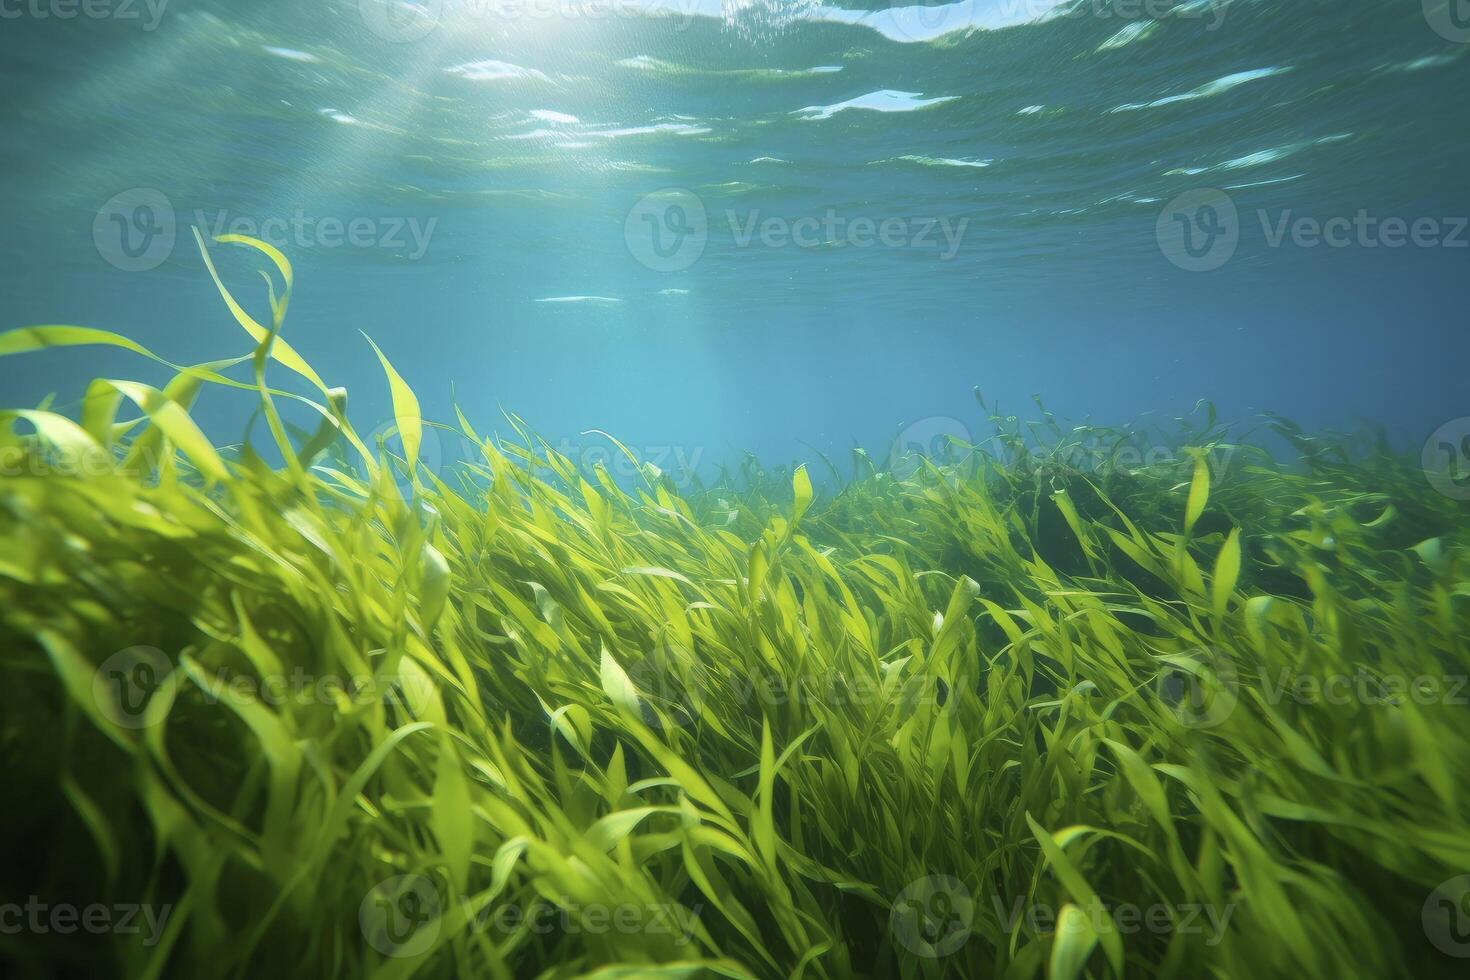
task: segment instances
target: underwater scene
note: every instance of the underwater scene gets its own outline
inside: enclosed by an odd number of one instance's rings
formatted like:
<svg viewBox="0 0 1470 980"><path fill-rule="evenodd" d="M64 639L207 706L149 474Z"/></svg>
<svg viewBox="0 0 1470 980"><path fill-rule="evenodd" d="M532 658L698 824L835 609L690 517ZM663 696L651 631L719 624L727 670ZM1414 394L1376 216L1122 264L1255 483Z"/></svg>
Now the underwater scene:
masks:
<svg viewBox="0 0 1470 980"><path fill-rule="evenodd" d="M0 0L0 626L0 976L23 978L490 978L496 980L1466 977L1470 961L1470 1L1411 0Z"/></svg>

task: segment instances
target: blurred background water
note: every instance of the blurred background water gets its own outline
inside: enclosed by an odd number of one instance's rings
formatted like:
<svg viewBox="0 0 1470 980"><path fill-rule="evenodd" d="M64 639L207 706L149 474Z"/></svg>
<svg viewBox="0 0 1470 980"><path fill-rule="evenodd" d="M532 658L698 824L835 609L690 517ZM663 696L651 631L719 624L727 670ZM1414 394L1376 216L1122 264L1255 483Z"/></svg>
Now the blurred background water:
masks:
<svg viewBox="0 0 1470 980"><path fill-rule="evenodd" d="M1112 423L1185 414L1206 397L1229 419L1270 408L1311 427L1381 426L1414 450L1445 420L1467 414L1467 314L1470 7L1462 0L1084 0L990 0L866 9L801 0L323 0L315 3L190 0L0 0L0 48L7 96L0 104L0 327L67 322L121 331L176 362L200 362L249 349L209 281L189 229L261 236L290 255L298 283L284 334L330 383L346 385L361 429L392 417L380 368L359 330L372 336L418 393L427 418L453 422L452 397L482 429L503 428L502 406L555 442L604 429L664 465L738 460L745 449L777 462L859 443L883 455L903 426L927 419L979 420L971 386L1023 416L1035 392L1060 416ZM94 375L167 379L161 368L98 348L0 360L3 404L74 403ZM196 413L220 442L241 437L251 399L209 390ZM228 283L264 317L257 256L219 244L211 249Z"/></svg>

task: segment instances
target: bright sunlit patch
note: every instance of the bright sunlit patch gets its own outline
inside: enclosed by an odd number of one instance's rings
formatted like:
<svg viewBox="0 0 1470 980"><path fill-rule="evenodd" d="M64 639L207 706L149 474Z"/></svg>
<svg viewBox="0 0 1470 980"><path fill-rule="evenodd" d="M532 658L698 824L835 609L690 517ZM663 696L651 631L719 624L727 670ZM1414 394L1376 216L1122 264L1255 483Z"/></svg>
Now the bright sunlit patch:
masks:
<svg viewBox="0 0 1470 980"><path fill-rule="evenodd" d="M1131 23L1127 25L1103 42L1096 50L1100 52L1115 50L1148 37L1158 27L1158 22L1153 20L1145 20Z"/></svg>
<svg viewBox="0 0 1470 980"><path fill-rule="evenodd" d="M925 99L920 94L893 90L880 90L829 106L811 106L796 110L792 113L808 119L826 119L844 110L857 109L884 112L902 112L913 111L956 100L959 96L949 96Z"/></svg>
<svg viewBox="0 0 1470 980"><path fill-rule="evenodd" d="M711 133L711 128L685 123L659 123L643 126L593 130L583 135L607 138L617 138L655 134L690 135L699 135Z"/></svg>
<svg viewBox="0 0 1470 980"><path fill-rule="evenodd" d="M1422 57L1402 64L1390 66L1389 70L1398 70L1408 72L1417 71L1434 68L1446 67L1453 64L1457 56L1449 54L1440 54Z"/></svg>
<svg viewBox="0 0 1470 980"><path fill-rule="evenodd" d="M844 67L839 65L822 65L805 68L715 68L695 66L654 58L644 54L618 60L616 64L623 68L655 74L674 76L715 76L734 79L790 79L841 72Z"/></svg>
<svg viewBox="0 0 1470 980"><path fill-rule="evenodd" d="M319 109L320 114L336 122L347 125L356 124L360 122L357 118L341 110L330 107Z"/></svg>
<svg viewBox="0 0 1470 980"><path fill-rule="evenodd" d="M444 69L445 73L459 76L472 81L491 81L511 79L532 79L542 81L548 80L544 72L501 61L488 59L458 65Z"/></svg>
<svg viewBox="0 0 1470 980"><path fill-rule="evenodd" d="M621 298L589 295L576 295L572 296L565 296L538 298L534 302L552 304L591 304L612 305L624 303Z"/></svg>
<svg viewBox="0 0 1470 980"><path fill-rule="evenodd" d="M867 27L894 41L908 43L933 41L953 32L972 29L995 30L1045 20L1063 6L1065 0L1033 0L1019 3L1014 0L961 0L951 4L899 6L876 10L853 10L836 7L819 7L809 16L814 19Z"/></svg>
<svg viewBox="0 0 1470 980"><path fill-rule="evenodd" d="M1224 190L1240 190L1266 186L1271 186L1298 181L1306 177L1305 172L1286 177L1235 184L1225 185Z"/></svg>
<svg viewBox="0 0 1470 980"><path fill-rule="evenodd" d="M1255 152L1210 166L1179 168L1165 172L1165 176L1197 176L1209 173L1230 171L1251 168L1276 162L1313 147L1326 145L1350 139L1353 134L1343 133L1306 141L1301 141Z"/></svg>
<svg viewBox="0 0 1470 980"><path fill-rule="evenodd" d="M908 154L889 160L873 161L880 164L884 163L901 162L933 167L954 167L982 169L991 166L993 160L987 159L941 158L919 155Z"/></svg>
<svg viewBox="0 0 1470 980"><path fill-rule="evenodd" d="M1274 66L1235 73L1212 81L1186 92L1145 103L1131 103L1120 105L1109 111L1113 113L1156 108L1215 96L1232 90L1244 84L1268 78L1291 71L1291 66Z"/></svg>
<svg viewBox="0 0 1470 980"><path fill-rule="evenodd" d="M283 59L305 63L320 63L320 59L316 56L307 52L288 48L263 45L262 50L269 54Z"/></svg>
<svg viewBox="0 0 1470 980"><path fill-rule="evenodd" d="M535 109L528 112L532 117L542 121L557 124L574 124L580 122L576 116L548 109Z"/></svg>

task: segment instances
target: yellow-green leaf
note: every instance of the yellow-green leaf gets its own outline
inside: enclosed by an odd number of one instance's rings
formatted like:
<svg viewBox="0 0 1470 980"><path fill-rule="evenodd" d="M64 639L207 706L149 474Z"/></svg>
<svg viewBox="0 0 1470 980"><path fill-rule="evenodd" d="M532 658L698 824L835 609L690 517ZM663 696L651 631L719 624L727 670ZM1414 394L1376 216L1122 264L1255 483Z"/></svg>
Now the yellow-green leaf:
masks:
<svg viewBox="0 0 1470 980"><path fill-rule="evenodd" d="M419 403L413 392L372 339L364 334L379 359L389 383L397 428L402 444L408 471L416 481L416 465L422 437L422 423Z"/></svg>
<svg viewBox="0 0 1470 980"><path fill-rule="evenodd" d="M1238 580L1241 567L1241 550L1239 529L1234 529L1227 538L1216 560L1212 582L1212 601L1214 614L1218 618L1223 617L1227 609L1230 598L1233 594Z"/></svg>
<svg viewBox="0 0 1470 980"><path fill-rule="evenodd" d="M793 523L799 520L811 504L814 494L813 486L806 465L803 464L797 467L793 476L794 506Z"/></svg>
<svg viewBox="0 0 1470 980"><path fill-rule="evenodd" d="M1204 453L1200 452L1195 455L1195 464L1187 501L1184 526L1186 533L1192 530L1199 517L1203 514L1209 498L1210 486L1208 467Z"/></svg>

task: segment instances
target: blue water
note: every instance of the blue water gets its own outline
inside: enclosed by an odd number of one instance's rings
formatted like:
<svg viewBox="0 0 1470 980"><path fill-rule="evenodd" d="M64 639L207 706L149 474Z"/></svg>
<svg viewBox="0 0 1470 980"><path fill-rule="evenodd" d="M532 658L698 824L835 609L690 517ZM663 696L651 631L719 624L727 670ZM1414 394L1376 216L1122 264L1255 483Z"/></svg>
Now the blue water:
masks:
<svg viewBox="0 0 1470 980"><path fill-rule="evenodd" d="M1031 413L1034 392L1059 416L1110 423L1170 419L1211 398L1227 420L1273 409L1311 428L1381 426L1408 449L1467 408L1470 176L1470 18L1462 0L1258 0L1181 4L971 0L953 5L860 11L802 3L436 2L224 3L97 0L90 17L61 0L7 0L0 15L0 193L7 219L0 251L0 327L67 322L121 331L175 362L200 362L249 350L206 274L189 228L245 231L277 244L296 267L296 289L284 334L330 383L347 386L357 427L370 431L393 414L368 333L418 392L426 418L453 423L452 398L482 430L505 429L500 410L515 412L554 443L604 429L662 465L737 461L745 449L777 462L861 444L882 455L905 425L980 427L972 385L1007 412ZM89 348L0 360L2 404L75 403L92 375L168 380L166 370L119 352ZM214 244L220 272L260 319L267 315L258 255ZM195 412L219 442L241 438L251 396L209 390Z"/></svg>

